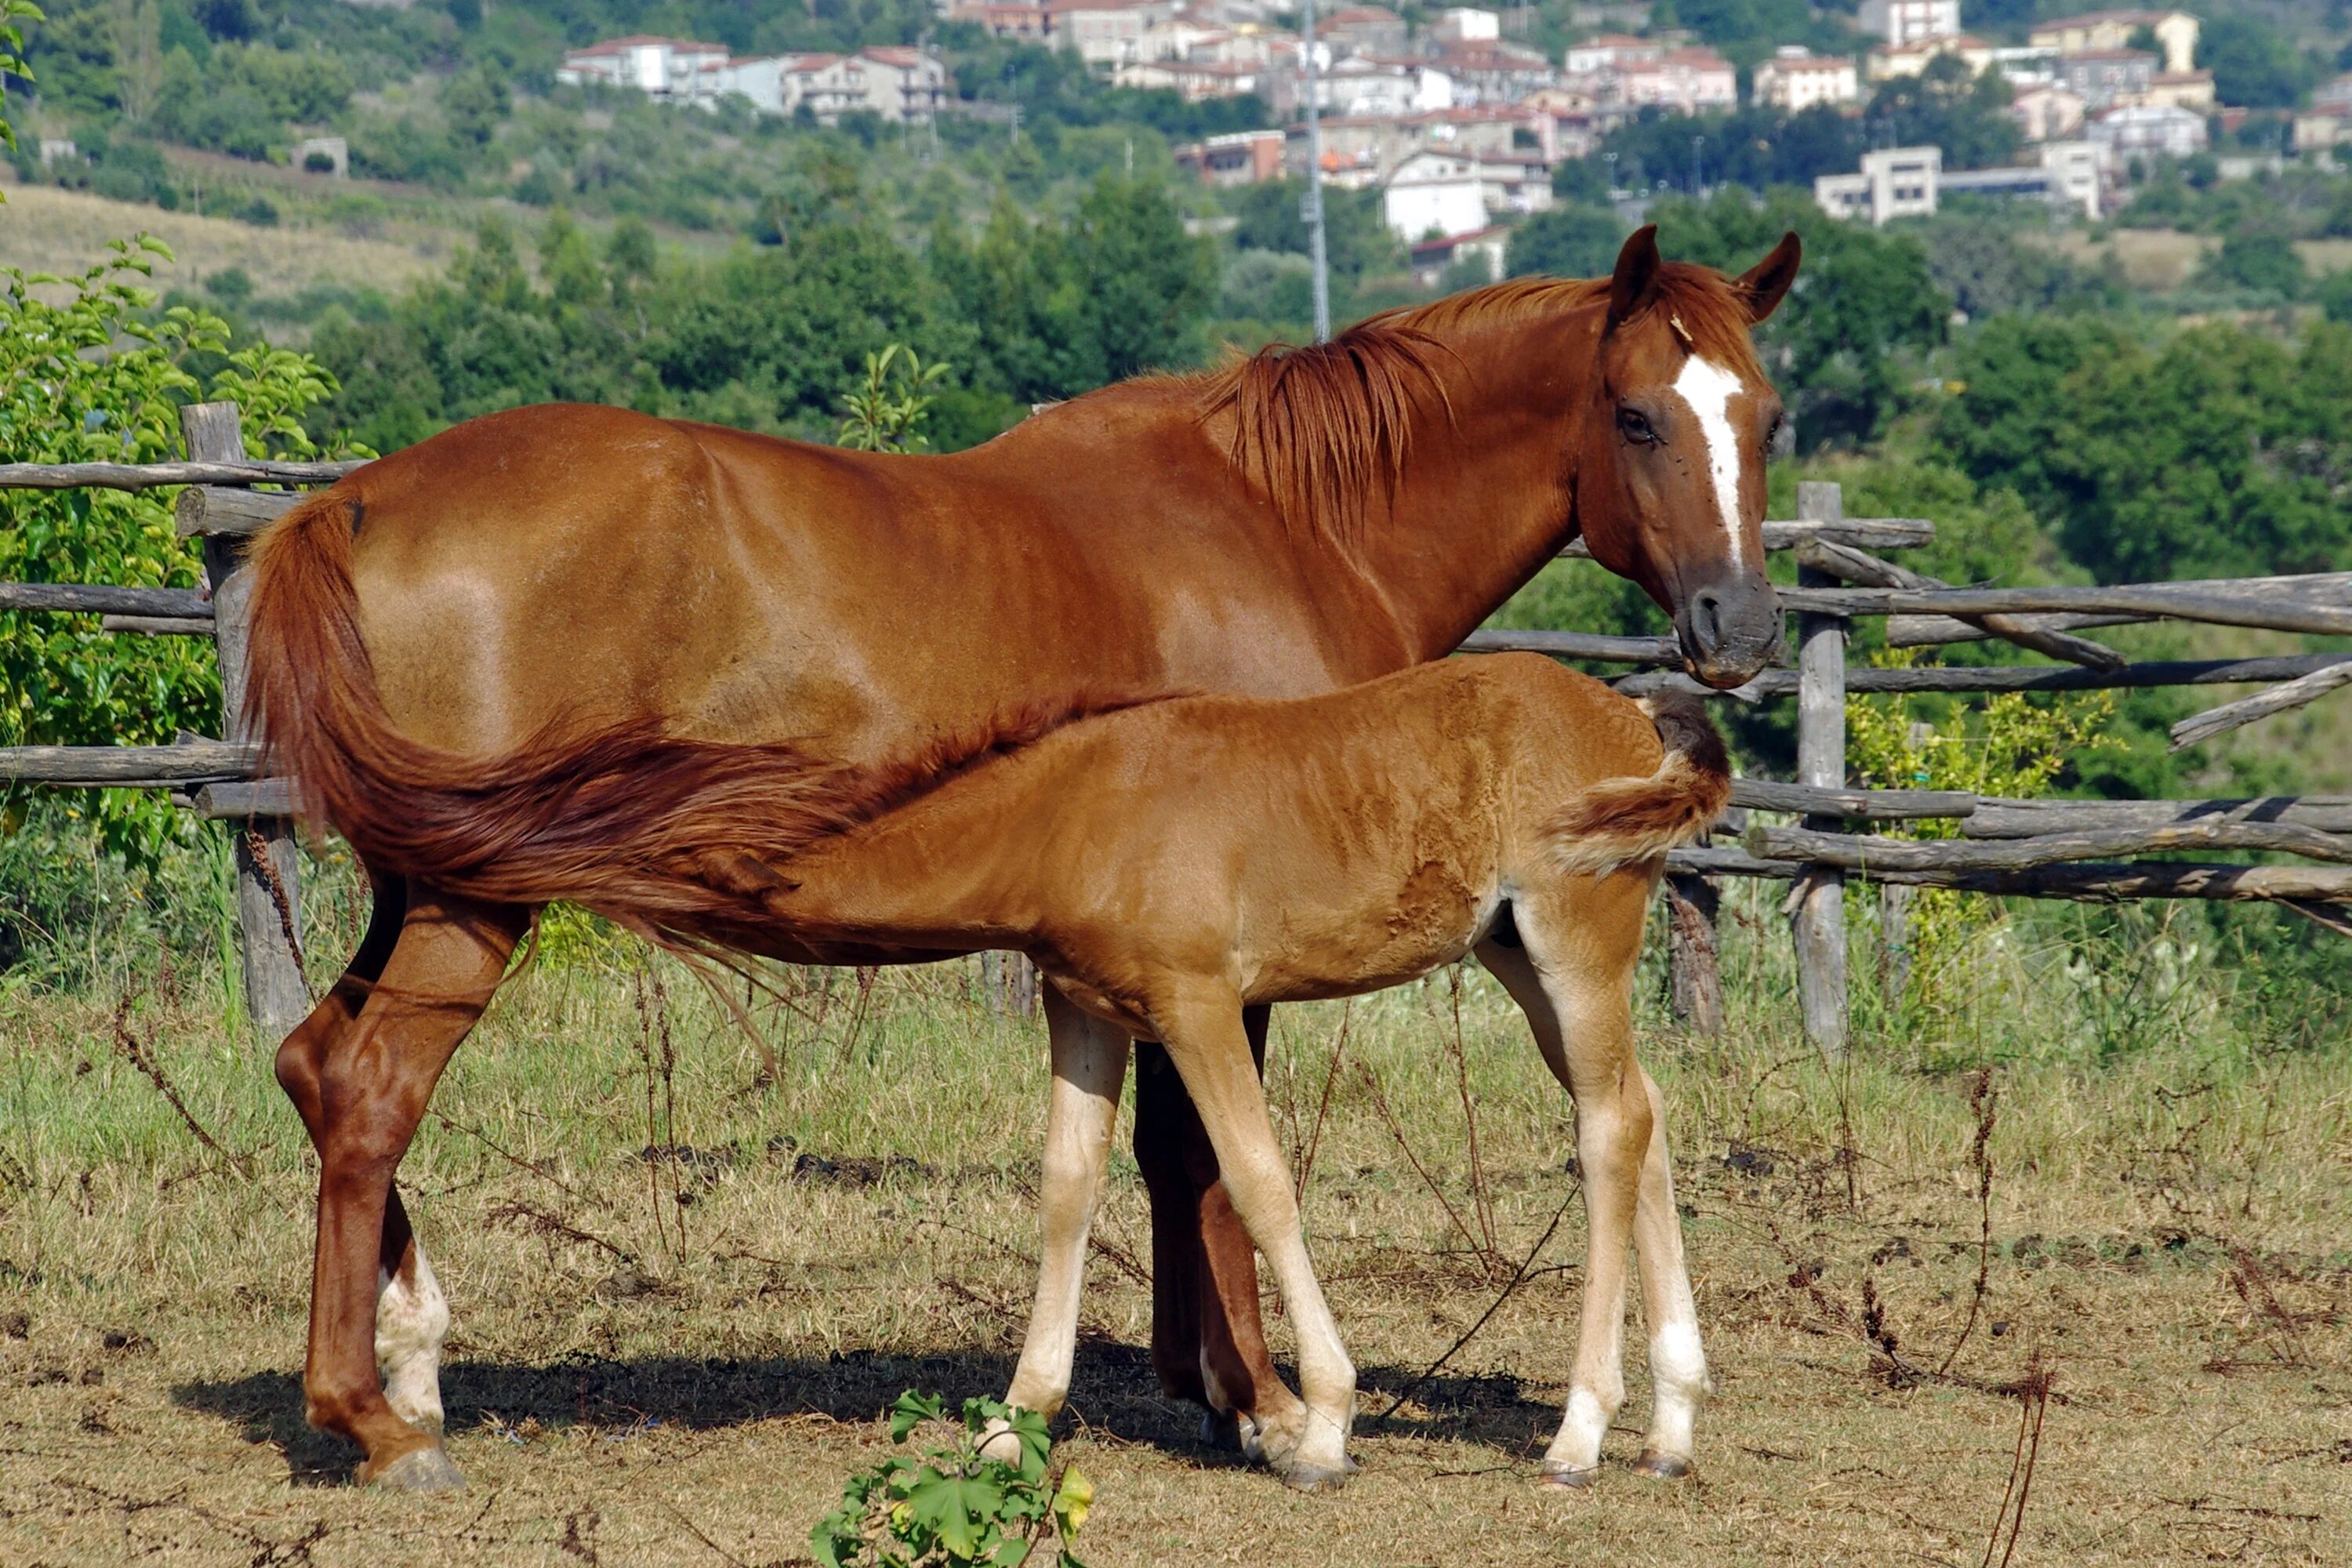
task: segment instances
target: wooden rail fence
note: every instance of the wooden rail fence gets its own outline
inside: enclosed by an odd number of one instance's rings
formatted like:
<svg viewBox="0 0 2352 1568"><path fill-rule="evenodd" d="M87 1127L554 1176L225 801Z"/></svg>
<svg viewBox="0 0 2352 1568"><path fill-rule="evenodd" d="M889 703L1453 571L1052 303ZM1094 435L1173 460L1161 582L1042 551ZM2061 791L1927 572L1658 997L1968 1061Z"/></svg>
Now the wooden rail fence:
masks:
<svg viewBox="0 0 2352 1568"><path fill-rule="evenodd" d="M2175 725L2176 750L2303 704L2352 681L2352 651L2230 659L2134 662L2076 632L2160 618L2326 635L2352 635L2352 572L2091 588L1955 588L1869 552L1932 542L1935 528L1924 519L1846 519L1836 484L1801 483L1797 519L1764 524L1766 548L1797 554L1799 583L1781 595L1797 618L1795 667L1770 668L1732 693L1707 692L1683 674L1673 637L1484 630L1465 640L1464 652L1520 650L1638 668L1614 684L1633 695L1681 689L1740 701L1798 700L1796 781L1737 780L1731 803L1740 843L1694 847L1670 855L1665 891L1673 1007L1686 1027L1711 1033L1722 1025L1716 928L1722 876L1787 879L1804 1028L1826 1057L1844 1054L1849 1022L1844 883L1856 879L1882 885L1886 921L1899 928L1910 887L2095 901L2188 898L2273 901L2352 935L2352 796L2197 801L2021 800L1934 790L1864 790L1846 787L1845 700L1850 693L2022 691L2241 684L2265 688ZM299 872L288 781L254 777L259 751L239 722L247 668L247 541L301 499L298 486L329 483L358 464L265 462L246 458L235 405L210 403L182 411L188 461L164 464L0 465L0 488L182 488L174 504L177 532L202 541L206 586L200 590L0 583L0 611L97 615L110 634L209 636L219 655L225 699L221 738L185 737L168 746L0 748L0 784L163 789L203 817L234 823L238 931L248 1016L265 1032L290 1031L310 1005L300 967ZM1996 637L2053 658L2059 665L1855 669L1847 664L1851 623L1858 616L1885 616L1890 644L1913 647ZM2183 849L2295 854L2317 866L2120 858ZM1873 822L1954 819L1959 837L1914 841L1854 830ZM1796 816L1795 826L1745 823L1749 811Z"/></svg>

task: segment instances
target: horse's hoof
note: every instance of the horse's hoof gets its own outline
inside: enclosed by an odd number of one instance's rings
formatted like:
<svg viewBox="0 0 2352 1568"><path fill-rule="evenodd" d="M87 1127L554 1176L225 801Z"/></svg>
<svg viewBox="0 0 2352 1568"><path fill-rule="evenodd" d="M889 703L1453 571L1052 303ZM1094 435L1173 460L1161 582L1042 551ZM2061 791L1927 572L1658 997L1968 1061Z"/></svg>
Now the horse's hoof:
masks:
<svg viewBox="0 0 2352 1568"><path fill-rule="evenodd" d="M467 1485L461 1473L439 1446L410 1451L364 1478L367 1484L388 1489L430 1491L462 1489Z"/></svg>
<svg viewBox="0 0 2352 1568"><path fill-rule="evenodd" d="M1544 1487L1569 1489L1582 1489L1591 1488L1599 1479L1599 1467L1576 1468L1556 1461L1547 1460L1543 1465L1541 1480Z"/></svg>
<svg viewBox="0 0 2352 1568"><path fill-rule="evenodd" d="M1633 1467L1636 1472L1654 1479L1672 1480L1686 1478L1692 1471L1692 1462L1687 1457L1666 1454L1645 1449Z"/></svg>
<svg viewBox="0 0 2352 1568"><path fill-rule="evenodd" d="M981 1458L1017 1468L1021 1460L1021 1446L1018 1437L1008 1423L991 1423L996 1429L985 1438L977 1451Z"/></svg>

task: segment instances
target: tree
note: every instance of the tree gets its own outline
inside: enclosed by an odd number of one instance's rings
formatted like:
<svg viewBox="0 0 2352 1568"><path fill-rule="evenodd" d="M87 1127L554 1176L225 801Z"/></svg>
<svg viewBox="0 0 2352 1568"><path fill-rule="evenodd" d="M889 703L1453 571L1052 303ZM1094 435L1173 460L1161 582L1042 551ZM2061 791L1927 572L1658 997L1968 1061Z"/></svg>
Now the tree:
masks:
<svg viewBox="0 0 2352 1568"><path fill-rule="evenodd" d="M162 84L163 64L160 21L156 0L106 0L105 17L113 62L116 98L125 120L134 123L144 119L152 107Z"/></svg>
<svg viewBox="0 0 2352 1568"><path fill-rule="evenodd" d="M2200 281L2292 300L2300 297L2307 281L2304 263L2287 231L2275 225L2235 227L2224 236L2221 246L2203 258L2199 272Z"/></svg>
<svg viewBox="0 0 2352 1568"><path fill-rule="evenodd" d="M1104 175L1098 178L1080 205L1070 234L1075 271L1084 291L1084 310L1098 344L1106 380L1124 379L1148 369L1176 367L1198 356L1193 336L1213 299L1216 271L1213 247L1204 238L1189 235L1166 188L1154 180Z"/></svg>
<svg viewBox="0 0 2352 1568"><path fill-rule="evenodd" d="M510 112L510 100L507 84L478 67L454 77L443 92L442 107L452 133L461 141L477 147L486 146L496 132L499 123Z"/></svg>
<svg viewBox="0 0 2352 1568"><path fill-rule="evenodd" d="M1570 278L1607 277L1625 237L1625 225L1607 208L1579 205L1556 205L1528 217L1510 233L1507 252L1507 270L1513 275L1544 274Z"/></svg>
<svg viewBox="0 0 2352 1568"><path fill-rule="evenodd" d="M1994 166L2011 161L2021 140L2019 129L2006 112L2012 96L2008 82L1995 70L1976 73L1956 54L1940 54L1918 75L1895 77L1880 86L1863 118L1875 142L1887 145L1934 145L1942 149L1947 165L1963 169Z"/></svg>
<svg viewBox="0 0 2352 1568"><path fill-rule="evenodd" d="M2238 9L2206 17L2200 35L2195 63L2213 72L2215 93L2224 104L2254 109L2291 108L2319 75L2316 61L2303 54L2271 24L2252 13Z"/></svg>

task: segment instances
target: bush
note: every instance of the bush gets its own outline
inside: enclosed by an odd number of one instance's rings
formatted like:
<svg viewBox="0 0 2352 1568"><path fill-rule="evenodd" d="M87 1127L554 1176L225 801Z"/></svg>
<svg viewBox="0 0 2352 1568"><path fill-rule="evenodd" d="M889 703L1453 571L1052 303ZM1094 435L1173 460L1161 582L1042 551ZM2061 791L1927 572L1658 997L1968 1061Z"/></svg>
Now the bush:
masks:
<svg viewBox="0 0 2352 1568"><path fill-rule="evenodd" d="M982 1564L1009 1568L1030 1561L1038 1546L1051 1543L1051 1563L1079 1568L1070 1547L1092 1504L1093 1485L1073 1466L1057 1479L1049 1473L1049 1440L1044 1417L990 1399L974 1398L961 1407L962 1428L951 1445L931 1447L919 1459L900 1455L849 1478L842 1504L811 1531L814 1553L824 1568L884 1568L903 1564ZM891 1410L891 1438L901 1446L920 1424L945 1419L944 1400L910 1392L902 1394ZM1009 1431L1018 1443L1019 1461L1009 1464L980 1456L982 1443L998 1431Z"/></svg>

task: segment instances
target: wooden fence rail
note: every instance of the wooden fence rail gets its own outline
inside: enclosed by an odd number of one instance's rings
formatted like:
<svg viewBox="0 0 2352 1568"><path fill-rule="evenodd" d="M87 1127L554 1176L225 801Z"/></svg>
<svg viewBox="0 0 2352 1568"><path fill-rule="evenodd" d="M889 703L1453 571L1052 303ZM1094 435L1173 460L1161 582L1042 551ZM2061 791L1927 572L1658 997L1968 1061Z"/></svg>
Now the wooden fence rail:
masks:
<svg viewBox="0 0 2352 1568"><path fill-rule="evenodd" d="M1674 1008L1688 1027L1711 1032L1721 1025L1717 877L1786 879L1808 1037L1832 1058L1844 1051L1849 1017L1843 884L1850 879L1884 885L1890 899L1916 886L2090 901L2189 898L2272 901L2352 934L2352 795L2201 801L2011 800L1948 791L1847 788L1845 699L1853 693L1976 693L2261 683L2264 689L2176 725L2176 744L2189 744L2352 684L2352 652L2134 663L2075 631L2160 618L2321 634L2352 634L2352 572L2109 587L1954 588L1866 552L1932 542L1934 524L1920 519L1845 519L1838 485L1801 483L1797 519L1764 523L1766 548L1798 554L1799 583L1781 595L1798 617L1793 668L1769 668L1733 693L1711 692L1682 674L1675 638L1529 631L1477 631L1463 652L1527 651L1636 668L1614 683L1632 696L1680 689L1748 701L1798 699L1798 781L1735 780L1731 801L1744 843L1678 849L1668 858L1667 922ZM245 457L236 406L220 403L184 410L186 463L0 465L0 488L142 489L177 485L176 531L204 544L204 590L0 583L0 611L98 615L109 633L213 637L226 694L221 740L187 737L170 746L0 748L0 779L58 786L161 788L202 817L236 823L236 909L248 1014L264 1030L288 1031L308 1009L298 946L299 899L289 781L253 777L259 750L240 729L248 586L242 552L252 534L303 499L298 487L331 482L359 464L259 462ZM2000 638L2066 661L2057 666L1850 668L1849 628L1859 616L1883 616L1895 647ZM2293 853L2319 866L2122 861L2112 858L2188 848ZM1905 840L1851 831L1858 824L1950 819L1959 837ZM1796 827L1744 823L1750 810L1799 816Z"/></svg>

